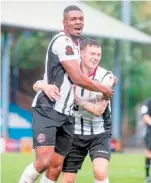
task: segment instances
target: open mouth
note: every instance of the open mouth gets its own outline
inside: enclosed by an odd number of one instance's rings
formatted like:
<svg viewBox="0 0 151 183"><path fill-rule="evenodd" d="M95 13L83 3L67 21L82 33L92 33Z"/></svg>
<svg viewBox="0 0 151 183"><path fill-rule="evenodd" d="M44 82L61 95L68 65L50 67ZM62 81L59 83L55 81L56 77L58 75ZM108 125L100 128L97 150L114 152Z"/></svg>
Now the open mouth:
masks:
<svg viewBox="0 0 151 183"><path fill-rule="evenodd" d="M99 64L97 63L99 62L95 61L90 62L94 65Z"/></svg>
<svg viewBox="0 0 151 183"><path fill-rule="evenodd" d="M81 26L77 26L73 29L76 30L77 32L81 32L82 30Z"/></svg>
<svg viewBox="0 0 151 183"><path fill-rule="evenodd" d="M92 62L93 65L96 65L98 63L96 62Z"/></svg>

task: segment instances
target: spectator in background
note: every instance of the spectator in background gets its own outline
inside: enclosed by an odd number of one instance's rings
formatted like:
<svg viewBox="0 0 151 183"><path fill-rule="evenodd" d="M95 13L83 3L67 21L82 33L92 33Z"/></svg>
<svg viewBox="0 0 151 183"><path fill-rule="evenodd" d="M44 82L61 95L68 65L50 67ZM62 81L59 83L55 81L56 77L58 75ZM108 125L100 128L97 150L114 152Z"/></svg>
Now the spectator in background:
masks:
<svg viewBox="0 0 151 183"><path fill-rule="evenodd" d="M149 98L149 99L145 101L146 102L142 105L141 109L141 113L144 125L146 126L146 133L144 138L145 146L146 144L145 157L145 168L146 176L144 182L147 183L151 182L151 179L149 173L150 166L151 156L151 98Z"/></svg>

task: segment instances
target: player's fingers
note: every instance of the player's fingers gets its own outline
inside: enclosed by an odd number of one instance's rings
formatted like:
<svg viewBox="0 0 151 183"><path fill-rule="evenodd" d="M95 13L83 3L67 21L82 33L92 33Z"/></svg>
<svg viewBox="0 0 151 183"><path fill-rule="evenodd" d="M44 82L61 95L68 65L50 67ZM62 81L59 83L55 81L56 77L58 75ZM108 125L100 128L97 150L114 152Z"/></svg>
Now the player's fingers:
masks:
<svg viewBox="0 0 151 183"><path fill-rule="evenodd" d="M60 93L58 88L54 85L53 86L51 90L52 92L53 90L53 94L54 93L59 97L60 97Z"/></svg>
<svg viewBox="0 0 151 183"><path fill-rule="evenodd" d="M118 83L118 79L116 77L114 80L114 84L117 84Z"/></svg>
<svg viewBox="0 0 151 183"><path fill-rule="evenodd" d="M51 97L48 98L53 102L55 100Z"/></svg>
<svg viewBox="0 0 151 183"><path fill-rule="evenodd" d="M49 84L47 88L48 88L49 91L52 91L50 90L54 91L58 91L59 93L59 89L54 85Z"/></svg>
<svg viewBox="0 0 151 183"><path fill-rule="evenodd" d="M52 85L52 90L59 93L59 90L57 86L56 85Z"/></svg>
<svg viewBox="0 0 151 183"><path fill-rule="evenodd" d="M53 84L55 91L59 92L59 90L57 86L55 85L54 86Z"/></svg>
<svg viewBox="0 0 151 183"><path fill-rule="evenodd" d="M113 94L114 94L114 90L112 88L111 91L109 95L108 94L108 98L112 98Z"/></svg>
<svg viewBox="0 0 151 183"><path fill-rule="evenodd" d="M112 90L112 93L108 96L108 100L112 100L111 99L114 94L114 90Z"/></svg>
<svg viewBox="0 0 151 183"><path fill-rule="evenodd" d="M115 95L114 94L114 90L112 88L112 95L111 96Z"/></svg>
<svg viewBox="0 0 151 183"><path fill-rule="evenodd" d="M49 88L49 93L52 94L50 93L57 95L59 98L60 96L60 95L59 91L58 91L53 88Z"/></svg>
<svg viewBox="0 0 151 183"><path fill-rule="evenodd" d="M51 96L49 93L49 97L52 101L56 100L55 95L54 97L51 93Z"/></svg>
<svg viewBox="0 0 151 183"><path fill-rule="evenodd" d="M60 93L54 91L53 95L54 95L56 99L57 101L60 97Z"/></svg>
<svg viewBox="0 0 151 183"><path fill-rule="evenodd" d="M53 100L58 100L59 98L59 96L54 93L56 92L51 91L49 94L51 98L55 99Z"/></svg>
<svg viewBox="0 0 151 183"><path fill-rule="evenodd" d="M51 94L49 92L45 92L45 93L51 101L54 101L54 99L53 99Z"/></svg>
<svg viewBox="0 0 151 183"><path fill-rule="evenodd" d="M59 92L58 91L54 91L54 94L58 96L59 98L61 96Z"/></svg>

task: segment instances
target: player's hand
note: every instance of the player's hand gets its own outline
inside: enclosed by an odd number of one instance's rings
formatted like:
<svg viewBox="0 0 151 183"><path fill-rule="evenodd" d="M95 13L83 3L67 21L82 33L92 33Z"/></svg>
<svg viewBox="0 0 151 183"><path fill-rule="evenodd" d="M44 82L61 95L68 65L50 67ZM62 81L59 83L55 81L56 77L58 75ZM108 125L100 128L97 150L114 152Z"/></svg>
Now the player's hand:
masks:
<svg viewBox="0 0 151 183"><path fill-rule="evenodd" d="M112 97L114 93L114 91L111 86L106 85L106 87L104 84L104 91L102 92L103 94L103 99L106 100L110 100Z"/></svg>
<svg viewBox="0 0 151 183"><path fill-rule="evenodd" d="M114 75L112 71L108 71L109 73L113 75L114 80L113 85L113 87L118 84L118 78Z"/></svg>
<svg viewBox="0 0 151 183"><path fill-rule="evenodd" d="M53 100L58 100L60 97L59 88L58 90L57 86L49 84L45 84L45 86L43 88L44 93L51 99L49 100L55 101Z"/></svg>
<svg viewBox="0 0 151 183"><path fill-rule="evenodd" d="M114 75L113 74L114 80L113 87L118 84L118 78Z"/></svg>

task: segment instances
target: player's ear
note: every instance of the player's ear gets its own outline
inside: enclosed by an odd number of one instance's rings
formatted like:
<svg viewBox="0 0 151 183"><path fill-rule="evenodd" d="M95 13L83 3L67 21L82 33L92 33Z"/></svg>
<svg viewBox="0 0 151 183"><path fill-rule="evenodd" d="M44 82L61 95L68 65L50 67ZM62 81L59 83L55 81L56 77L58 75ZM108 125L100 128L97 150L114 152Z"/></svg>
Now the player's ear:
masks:
<svg viewBox="0 0 151 183"><path fill-rule="evenodd" d="M83 54L83 50L80 50L80 58L82 58Z"/></svg>
<svg viewBox="0 0 151 183"><path fill-rule="evenodd" d="M63 26L65 26L66 22L65 20L62 20Z"/></svg>

